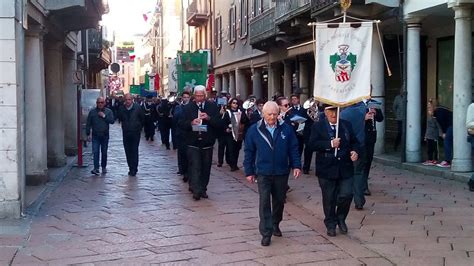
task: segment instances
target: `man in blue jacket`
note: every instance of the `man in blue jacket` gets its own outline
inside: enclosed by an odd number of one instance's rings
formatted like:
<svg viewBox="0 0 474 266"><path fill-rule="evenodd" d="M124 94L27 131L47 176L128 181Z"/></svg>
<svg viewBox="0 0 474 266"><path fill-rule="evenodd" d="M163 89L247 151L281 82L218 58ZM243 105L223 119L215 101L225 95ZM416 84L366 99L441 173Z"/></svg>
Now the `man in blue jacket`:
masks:
<svg viewBox="0 0 474 266"><path fill-rule="evenodd" d="M285 123L278 123L279 107L274 101L268 101L263 107L263 119L250 127L247 133L245 141L245 155L244 164L246 179L251 183L255 182L255 178L257 178L259 195L259 215L260 219L259 230L262 236L261 246L266 246L270 245L272 234L281 237L282 235L279 224L282 220L285 196L288 185L288 178L291 168L295 178L299 178L301 171L301 162L298 150L298 141L292 127Z"/></svg>

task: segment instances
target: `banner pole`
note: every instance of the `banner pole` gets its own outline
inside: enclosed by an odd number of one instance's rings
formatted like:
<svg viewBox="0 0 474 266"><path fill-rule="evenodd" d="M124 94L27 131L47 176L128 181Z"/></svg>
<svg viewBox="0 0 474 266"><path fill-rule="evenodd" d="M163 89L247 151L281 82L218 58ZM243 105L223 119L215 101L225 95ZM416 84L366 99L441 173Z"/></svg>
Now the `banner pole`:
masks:
<svg viewBox="0 0 474 266"><path fill-rule="evenodd" d="M336 139L340 136L338 136L339 130L339 122L340 110L340 106L338 106L337 109L337 116L336 129L336 133L335 137ZM336 158L337 156L337 154L338 148L335 148L334 155Z"/></svg>

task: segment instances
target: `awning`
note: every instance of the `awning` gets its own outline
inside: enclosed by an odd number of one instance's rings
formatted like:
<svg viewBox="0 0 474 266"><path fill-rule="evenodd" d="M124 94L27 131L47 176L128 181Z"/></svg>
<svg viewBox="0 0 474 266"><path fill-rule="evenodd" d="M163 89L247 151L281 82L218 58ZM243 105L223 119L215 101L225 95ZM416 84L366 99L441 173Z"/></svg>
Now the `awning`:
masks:
<svg viewBox="0 0 474 266"><path fill-rule="evenodd" d="M366 0L366 4L375 3L385 6L390 7L399 7L399 4L400 6L399 0Z"/></svg>
<svg viewBox="0 0 474 266"><path fill-rule="evenodd" d="M311 53L315 52L314 51L314 41L313 40L292 46L291 46L287 48L288 55L286 56L290 57L293 57L299 55Z"/></svg>

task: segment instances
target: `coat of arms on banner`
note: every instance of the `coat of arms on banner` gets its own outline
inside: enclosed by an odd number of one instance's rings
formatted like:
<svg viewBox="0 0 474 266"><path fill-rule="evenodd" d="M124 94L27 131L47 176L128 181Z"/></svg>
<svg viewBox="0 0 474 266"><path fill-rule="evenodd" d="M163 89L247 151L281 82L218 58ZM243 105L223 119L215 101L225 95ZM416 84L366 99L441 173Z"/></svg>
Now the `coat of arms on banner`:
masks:
<svg viewBox="0 0 474 266"><path fill-rule="evenodd" d="M372 35L373 31L372 26L373 22L362 22L355 25L348 23L341 23L336 26L329 26L323 23L316 24L315 31L315 61L314 96L318 101L339 106L346 106L370 97L370 88Z"/></svg>
<svg viewBox="0 0 474 266"><path fill-rule="evenodd" d="M335 55L330 56L330 63L332 68L335 73L335 77L336 81L341 82L346 82L350 80L352 71L357 63L357 56L349 52L348 51L350 46L346 44L338 45L339 53L333 54Z"/></svg>

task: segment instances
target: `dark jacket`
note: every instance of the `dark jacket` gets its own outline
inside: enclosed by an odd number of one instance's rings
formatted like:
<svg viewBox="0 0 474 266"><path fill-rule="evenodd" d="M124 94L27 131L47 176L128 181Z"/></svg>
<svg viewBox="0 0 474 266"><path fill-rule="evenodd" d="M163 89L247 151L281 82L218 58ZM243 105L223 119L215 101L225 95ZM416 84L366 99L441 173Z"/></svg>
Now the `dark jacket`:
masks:
<svg viewBox="0 0 474 266"><path fill-rule="evenodd" d="M381 109L376 108L375 110L376 112L374 118L374 120L370 119L369 120L365 120L365 143L368 144L372 144L376 143L377 137L376 121L377 122L382 122L384 119L384 117ZM369 111L367 108L367 112Z"/></svg>
<svg viewBox="0 0 474 266"><path fill-rule="evenodd" d="M263 119L250 127L245 138L245 158L243 163L246 176L255 175L289 175L290 169L295 168L301 169L301 161L298 149L298 141L292 127L284 122L281 126L278 122L272 138L270 133L266 127Z"/></svg>
<svg viewBox="0 0 474 266"><path fill-rule="evenodd" d="M345 108L340 112L340 118L350 122L354 133L356 136L360 146L365 146L365 116L367 108L364 102L360 102Z"/></svg>
<svg viewBox="0 0 474 266"><path fill-rule="evenodd" d="M144 121L144 114L142 108L137 103L133 103L132 109L128 110L125 106L125 105L120 106L119 112L118 113L118 117L121 122L122 126L122 131L125 133L133 133L140 132L142 129Z"/></svg>
<svg viewBox="0 0 474 266"><path fill-rule="evenodd" d="M95 136L108 136L109 134L109 124L113 124L115 120L113 114L113 112L108 108L104 108L103 113L104 111L105 117L103 118L101 117L97 114L101 111L97 108L95 108L91 110L90 111L87 118L86 129L86 135L89 135L92 128L92 135Z"/></svg>
<svg viewBox="0 0 474 266"><path fill-rule="evenodd" d="M192 130L192 121L198 117L198 107L195 102L191 102L184 106L182 111L183 113L183 118L178 121L178 127L182 129L184 136L184 140L188 146L193 146L202 148L205 147L211 147L214 145L218 131L222 129L222 122L217 105L214 103L209 101L205 101L204 108L203 112L208 114L207 115L211 118L207 121L203 119L203 125L207 125L207 132L198 132Z"/></svg>
<svg viewBox="0 0 474 266"><path fill-rule="evenodd" d="M453 126L453 113L447 108L442 106L438 106L434 111L433 115L436 119L440 126L443 133L447 133L448 128Z"/></svg>
<svg viewBox="0 0 474 266"><path fill-rule="evenodd" d="M318 121L314 122L309 143L310 149L316 152L316 177L327 179L344 179L352 177L354 172L353 163L350 158L350 151L356 151L359 155L358 146L358 141L352 129L351 123L340 118L339 129L339 135L341 141L337 155L337 157L334 156L335 149L331 147L331 140L334 138L331 127L327 119L325 118Z"/></svg>

